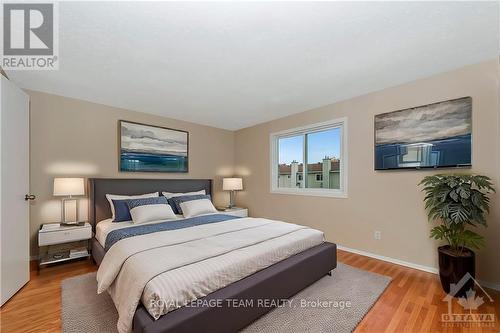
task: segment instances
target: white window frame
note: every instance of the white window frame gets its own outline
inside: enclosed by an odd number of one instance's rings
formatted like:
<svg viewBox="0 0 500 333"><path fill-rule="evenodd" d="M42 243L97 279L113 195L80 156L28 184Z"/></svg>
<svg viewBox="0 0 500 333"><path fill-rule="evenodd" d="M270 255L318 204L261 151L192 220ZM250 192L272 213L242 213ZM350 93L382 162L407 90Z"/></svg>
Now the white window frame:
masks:
<svg viewBox="0 0 500 333"><path fill-rule="evenodd" d="M312 196L343 198L347 198L348 192L348 153L347 149L348 145L348 137L347 133L348 127L348 122L346 117L344 117L323 122L272 133L270 135L270 193ZM278 187L278 176L279 162L278 141L283 138L332 129L333 128L340 128L341 132L340 139L340 189L310 188L288 188ZM306 160L306 143L304 139L304 147L303 151L305 164ZM305 179L306 167L303 167L303 179Z"/></svg>

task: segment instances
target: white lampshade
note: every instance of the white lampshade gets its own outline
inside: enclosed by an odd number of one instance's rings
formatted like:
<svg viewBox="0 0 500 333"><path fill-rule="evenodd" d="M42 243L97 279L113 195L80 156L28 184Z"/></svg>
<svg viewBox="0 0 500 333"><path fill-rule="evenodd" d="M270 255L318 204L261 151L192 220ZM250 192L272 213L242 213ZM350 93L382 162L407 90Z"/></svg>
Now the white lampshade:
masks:
<svg viewBox="0 0 500 333"><path fill-rule="evenodd" d="M229 191L236 190L241 190L243 189L242 182L242 178L223 178L223 190Z"/></svg>
<svg viewBox="0 0 500 333"><path fill-rule="evenodd" d="M54 183L53 196L62 196L83 195L85 194L84 185L84 178L54 178Z"/></svg>

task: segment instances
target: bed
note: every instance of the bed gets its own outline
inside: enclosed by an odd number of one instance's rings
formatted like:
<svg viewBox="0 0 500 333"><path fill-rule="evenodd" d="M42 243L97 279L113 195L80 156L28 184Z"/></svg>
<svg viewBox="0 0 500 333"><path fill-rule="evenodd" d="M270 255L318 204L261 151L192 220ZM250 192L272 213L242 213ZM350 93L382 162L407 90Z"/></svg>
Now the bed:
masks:
<svg viewBox="0 0 500 333"><path fill-rule="evenodd" d="M205 179L89 179L89 220L96 236L92 239L92 256L99 268L100 279L97 287L108 290L117 304L128 309L131 324L119 326L121 332L129 331L149 333L170 332L236 332L269 311L283 300L290 297L330 272L336 267L336 245L318 240L318 232L312 229L278 221L246 218L238 219L221 214L191 219L168 224L168 229L177 223L191 223L197 227L159 232L122 239L110 245L108 235L117 228L132 230L133 226L110 224L110 208L105 194L116 194L129 195L154 192L189 192L204 189L208 195L212 193L212 181ZM155 297L164 296L167 300L171 293L177 293L188 301L197 300L182 306L176 305L170 308L162 304L157 314L149 301ZM160 247L178 251L180 257L189 264L156 271L156 266L171 264L163 253L152 244L156 244ZM166 290L172 280L181 285L192 287L193 291ZM202 249L209 240L217 245L190 254L191 249ZM134 293L139 299L136 306L133 302L125 307L122 303L134 298ZM167 223L159 223L145 229L157 229ZM216 279L208 278L215 270L219 274ZM145 280L136 286L128 280ZM151 258L154 265L145 262ZM131 233L118 231L113 234ZM126 287L131 290L118 292ZM261 237L260 241L248 242ZM221 282L221 276L228 280Z"/></svg>

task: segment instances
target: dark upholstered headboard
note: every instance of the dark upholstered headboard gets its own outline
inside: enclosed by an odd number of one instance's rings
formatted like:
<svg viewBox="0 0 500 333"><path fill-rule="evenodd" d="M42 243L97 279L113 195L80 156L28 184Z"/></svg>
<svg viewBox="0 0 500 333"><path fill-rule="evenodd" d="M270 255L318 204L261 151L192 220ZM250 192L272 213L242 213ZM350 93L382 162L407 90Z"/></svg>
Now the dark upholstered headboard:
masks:
<svg viewBox="0 0 500 333"><path fill-rule="evenodd" d="M95 230L95 226L98 222L111 217L111 212L108 200L106 198L106 194L128 195L141 194L155 192L160 192L164 191L169 192L190 192L205 189L207 194L212 194L212 179L123 179L101 178L90 178L88 181L89 207L89 215L88 213L89 222Z"/></svg>

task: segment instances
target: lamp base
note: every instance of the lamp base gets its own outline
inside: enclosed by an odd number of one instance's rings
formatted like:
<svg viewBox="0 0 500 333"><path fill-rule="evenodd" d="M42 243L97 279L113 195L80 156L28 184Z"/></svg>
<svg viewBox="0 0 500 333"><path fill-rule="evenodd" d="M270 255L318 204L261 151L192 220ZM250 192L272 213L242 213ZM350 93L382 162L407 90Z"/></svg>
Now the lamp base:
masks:
<svg viewBox="0 0 500 333"><path fill-rule="evenodd" d="M228 207L226 208L231 209L234 207L235 207L235 202L234 204L235 198L235 192L236 191L232 190L230 192L230 202Z"/></svg>
<svg viewBox="0 0 500 333"><path fill-rule="evenodd" d="M61 219L63 223L73 223L78 222L78 200L70 197L68 198L62 199L62 219Z"/></svg>

